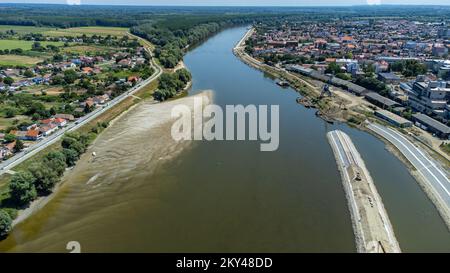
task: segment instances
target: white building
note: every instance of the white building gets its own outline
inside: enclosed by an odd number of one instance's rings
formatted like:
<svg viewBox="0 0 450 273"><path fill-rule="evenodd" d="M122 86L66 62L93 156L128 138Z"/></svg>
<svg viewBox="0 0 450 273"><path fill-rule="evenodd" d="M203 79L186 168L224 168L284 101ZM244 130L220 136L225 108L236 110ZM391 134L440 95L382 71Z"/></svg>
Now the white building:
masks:
<svg viewBox="0 0 450 273"><path fill-rule="evenodd" d="M408 102L410 106L418 111L429 114L433 113L442 117L445 117L445 109L447 105L450 98L450 89L445 81L426 81L422 79L417 79L414 83L411 90L408 95Z"/></svg>

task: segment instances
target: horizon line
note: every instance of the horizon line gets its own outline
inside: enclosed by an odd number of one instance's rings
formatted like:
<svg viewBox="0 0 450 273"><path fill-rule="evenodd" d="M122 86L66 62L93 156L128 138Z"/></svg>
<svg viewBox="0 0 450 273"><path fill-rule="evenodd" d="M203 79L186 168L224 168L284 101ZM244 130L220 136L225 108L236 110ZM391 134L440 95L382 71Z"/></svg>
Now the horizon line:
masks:
<svg viewBox="0 0 450 273"><path fill-rule="evenodd" d="M142 4L107 4L83 3L79 4L59 3L41 3L11 2L7 2L5 3L0 3L0 5L18 5L22 4L31 5L49 5L72 6L120 6L143 7L232 7L250 7L254 8L275 7L285 8L300 7L307 7L311 8L318 7L316 8L327 7L384 7L388 6L393 7L415 6L420 7L449 7L450 3L446 4L360 4L356 5L352 4L332 5L267 5L192 5L170 4L148 4L150 5Z"/></svg>

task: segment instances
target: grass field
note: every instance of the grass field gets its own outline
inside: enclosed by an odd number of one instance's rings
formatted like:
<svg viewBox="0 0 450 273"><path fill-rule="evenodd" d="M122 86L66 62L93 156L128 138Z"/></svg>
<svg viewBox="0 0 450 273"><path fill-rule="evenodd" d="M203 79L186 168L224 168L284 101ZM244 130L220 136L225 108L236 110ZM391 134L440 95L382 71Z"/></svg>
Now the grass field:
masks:
<svg viewBox="0 0 450 273"><path fill-rule="evenodd" d="M45 27L25 26L5 25L0 25L0 32L5 32L11 30L13 30L19 34L38 33L43 33L47 31L55 30L56 28Z"/></svg>
<svg viewBox="0 0 450 273"><path fill-rule="evenodd" d="M8 50L20 48L24 50L31 50L32 46L34 42L33 41L17 40L0 40L0 50L10 49ZM42 46L52 45L57 46L62 46L65 44L62 42L52 42L42 41L44 42L40 42Z"/></svg>
<svg viewBox="0 0 450 273"><path fill-rule="evenodd" d="M88 45L90 46L84 45L78 45L76 46L71 46L63 48L62 51L68 53L86 54L89 53L98 53L111 52L117 49L101 46L94 46Z"/></svg>
<svg viewBox="0 0 450 273"><path fill-rule="evenodd" d="M43 59L35 57L24 56L18 55L0 55L0 65L7 66L31 66L42 61L43 61Z"/></svg>
<svg viewBox="0 0 450 273"><path fill-rule="evenodd" d="M50 30L46 31L42 34L52 36L80 36L84 34L88 36L97 35L106 36L104 35L118 36L122 36L127 35L128 28L112 27L100 27L96 26L94 27L81 27L64 29Z"/></svg>
<svg viewBox="0 0 450 273"><path fill-rule="evenodd" d="M3 130L18 123L25 121L30 121L30 118L26 116L22 115L18 115L12 118L8 118L4 117L4 113L0 113L0 130ZM1 108L1 104L0 106Z"/></svg>
<svg viewBox="0 0 450 273"><path fill-rule="evenodd" d="M25 26L5 25L0 25L0 32L5 32L9 30L15 30L18 34L39 33L48 36L80 36L84 34L88 36L99 35L106 36L104 35L121 36L126 35L128 30L127 28L115 27L99 27L101 26L84 27L70 28L66 29L46 27Z"/></svg>

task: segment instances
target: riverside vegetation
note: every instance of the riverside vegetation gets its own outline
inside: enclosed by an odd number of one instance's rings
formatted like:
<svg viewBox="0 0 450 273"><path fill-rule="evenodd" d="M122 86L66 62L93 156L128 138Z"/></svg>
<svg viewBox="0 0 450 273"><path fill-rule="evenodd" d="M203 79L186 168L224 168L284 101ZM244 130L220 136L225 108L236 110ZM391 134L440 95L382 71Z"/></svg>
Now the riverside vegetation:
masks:
<svg viewBox="0 0 450 273"><path fill-rule="evenodd" d="M71 132L66 134L63 138L59 147L51 151L46 153L29 165L15 173L10 180L8 193L0 198L0 206L3 207L0 211L0 238L6 236L11 229L13 219L17 217L17 210L28 207L30 203L39 197L49 195L55 186L61 179L66 168L74 166L80 157L100 132L108 126L108 122L98 122L95 126L91 127L90 131L86 133Z"/></svg>
<svg viewBox="0 0 450 273"><path fill-rule="evenodd" d="M70 32L63 29L73 27L104 26L113 27L131 27L130 32L135 35L150 41L155 46L154 53L159 63L166 68L174 68L182 59L184 53L188 46L198 43L226 27L251 22L252 18L239 14L235 15L213 14L209 16L163 15L155 15L153 11L147 10L147 14L139 20L133 19L139 11L133 8L127 9L125 16L118 19L116 15L116 9L111 7L93 8L78 7L68 10L55 6L29 5L31 6L2 5L0 24L7 24L17 26L22 30L35 36L42 29L48 33L52 31L50 27L56 27L60 36L67 32L67 37L73 36ZM27 208L37 198L49 195L60 180L68 167L73 167L89 145L103 129L108 126L108 122L100 122L90 128L89 132L72 132L65 135L57 148L53 147L33 158L33 162L27 161L18 166L16 172L8 179L7 188L0 193L0 239L6 237L11 230L14 220L18 215L19 210ZM153 95L155 99L161 101L171 98L184 89L191 80L191 75L188 70L183 68L171 73L163 73L159 81L158 88ZM17 139L16 146L20 148L22 142ZM84 35L85 40L91 39L89 35ZM157 20L149 22L150 17Z"/></svg>

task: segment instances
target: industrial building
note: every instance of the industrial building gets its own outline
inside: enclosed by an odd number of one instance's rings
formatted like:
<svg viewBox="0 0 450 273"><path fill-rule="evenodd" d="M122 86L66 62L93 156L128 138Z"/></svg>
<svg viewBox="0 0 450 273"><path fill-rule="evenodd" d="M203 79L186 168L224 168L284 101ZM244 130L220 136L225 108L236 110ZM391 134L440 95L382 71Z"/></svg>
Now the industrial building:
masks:
<svg viewBox="0 0 450 273"><path fill-rule="evenodd" d="M400 116L385 110L381 110L381 109L374 112L375 116L376 116L387 121L396 126L402 128L410 127L414 124L412 122Z"/></svg>
<svg viewBox="0 0 450 273"><path fill-rule="evenodd" d="M434 114L441 117L445 117L445 109L449 99L450 99L450 89L445 81L429 81L422 77L418 77L416 81L413 83L412 87L409 91L408 96L408 104L413 108L419 112L430 114Z"/></svg>
<svg viewBox="0 0 450 273"><path fill-rule="evenodd" d="M395 74L393 73L379 73L378 76L378 80L382 81L389 84L396 84L400 82L401 80L401 78Z"/></svg>
<svg viewBox="0 0 450 273"><path fill-rule="evenodd" d="M398 107L396 106L400 106L400 104L392 100L382 96L377 93L373 92L369 92L364 95L366 99L367 100L372 103L384 109Z"/></svg>
<svg viewBox="0 0 450 273"><path fill-rule="evenodd" d="M449 127L442 123L428 116L421 113L417 113L413 115L414 120L418 126L430 132L443 139L449 139L450 137L450 127Z"/></svg>

